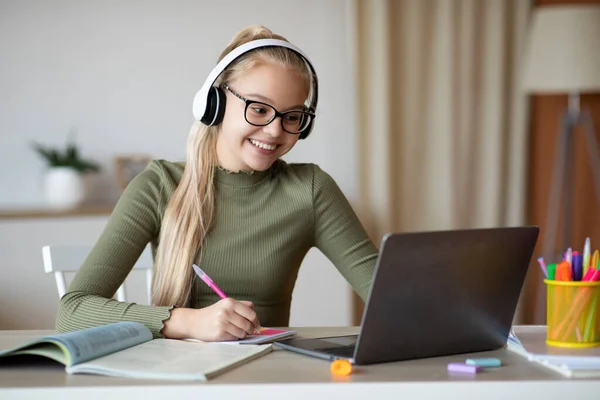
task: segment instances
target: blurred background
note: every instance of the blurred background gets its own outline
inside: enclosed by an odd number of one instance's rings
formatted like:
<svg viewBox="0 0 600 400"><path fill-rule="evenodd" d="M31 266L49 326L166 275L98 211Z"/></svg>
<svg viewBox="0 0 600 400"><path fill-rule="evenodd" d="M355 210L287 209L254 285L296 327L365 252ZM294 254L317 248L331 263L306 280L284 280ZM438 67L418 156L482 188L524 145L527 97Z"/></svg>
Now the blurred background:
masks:
<svg viewBox="0 0 600 400"><path fill-rule="evenodd" d="M377 246L384 233L536 224L541 232L516 314L517 323L538 324L545 322L545 291L536 257L557 258L567 245L582 251L585 238L590 237L593 249L600 248L600 166L593 168L597 146L588 139L600 137L600 0L253 0L172 0L79 1L75 0L0 0L0 325L0 329L53 329L58 297L53 276L44 274L41 251L42 245L93 244L107 222L113 205L130 179L151 159L184 160L187 135L192 123L191 101L230 39L245 26L260 24L285 37L308 54L319 76L319 110L314 132L284 157L290 162L315 162L333 176L347 196ZM290 326L327 326L359 324L362 305L329 260L313 248L304 260L294 293ZM143 275L127 281L133 301L144 298ZM555 169L561 171L569 185L551 192ZM570 138L563 158L556 150L561 133ZM573 131L560 122L567 116L573 117ZM57 157L53 150L65 153L66 159Z"/></svg>

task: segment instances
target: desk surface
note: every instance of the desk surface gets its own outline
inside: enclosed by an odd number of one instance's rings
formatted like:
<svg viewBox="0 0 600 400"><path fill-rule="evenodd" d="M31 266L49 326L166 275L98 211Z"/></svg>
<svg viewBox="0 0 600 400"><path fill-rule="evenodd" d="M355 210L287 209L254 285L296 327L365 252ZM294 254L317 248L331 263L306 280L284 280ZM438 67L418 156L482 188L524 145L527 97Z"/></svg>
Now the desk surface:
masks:
<svg viewBox="0 0 600 400"><path fill-rule="evenodd" d="M455 361L462 361L470 355L459 355L366 366L356 366L349 377L334 377L329 370L330 362L278 349L267 355L214 378L207 383L151 381L88 375L70 375L65 373L62 365L50 361L33 364L23 363L19 365L0 363L0 398L56 399L108 397L112 399L143 396L145 400L168 397L189 398L209 395L224 398L245 396L283 396L288 399L336 395L342 394L345 398L394 397L401 393L403 398L409 398L413 395L421 399L445 397L451 398L483 396L487 399L540 397L546 400L576 394L578 399L591 398L600 399L600 380L571 380L528 361L524 358L506 350L477 353L479 357L497 357L503 360L503 367L488 370L476 375L449 374L446 370L447 363ZM4 347L13 345L51 333L51 331L0 331L0 344ZM294 328L302 338L356 333L358 328Z"/></svg>

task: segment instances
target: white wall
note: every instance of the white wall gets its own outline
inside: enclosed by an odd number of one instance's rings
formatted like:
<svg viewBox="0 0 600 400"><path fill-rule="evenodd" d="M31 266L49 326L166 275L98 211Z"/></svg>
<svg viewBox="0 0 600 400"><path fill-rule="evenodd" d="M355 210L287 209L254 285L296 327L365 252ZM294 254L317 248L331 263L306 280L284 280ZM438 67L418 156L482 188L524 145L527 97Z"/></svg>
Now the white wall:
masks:
<svg viewBox="0 0 600 400"><path fill-rule="evenodd" d="M102 163L105 170L95 196L114 198L117 194L112 168L112 157L117 154L147 153L156 158L183 160L188 131L192 121L191 106L193 97L214 65L219 53L238 30L250 24L261 24L286 37L310 55L320 79L319 115L314 132L308 140L299 143L286 158L290 161L316 162L332 175L351 201L356 197L356 133L354 121L352 48L348 45L353 29L348 8L352 3L344 0L225 0L213 1L191 0L165 1L154 0L94 1L64 0L0 0L0 208L39 203L42 195L41 173L45 165L29 147L31 140L59 146L64 144L68 130L75 129L83 153ZM52 326L56 303L52 278L42 276L41 245L50 243L93 242L105 224L105 218L64 219L0 222L0 251L2 255L0 290L0 328L39 328ZM350 322L350 294L345 282L330 263L317 251L311 251L302 267L292 307L292 325L344 325Z"/></svg>
<svg viewBox="0 0 600 400"><path fill-rule="evenodd" d="M335 177L350 198L355 192L355 134L351 98L353 81L350 73L345 0L275 0L163 1L159 0L91 1L65 0L1 0L0 5L0 182L0 204L37 202L41 194L40 174L43 169L42 160L28 148L32 139L54 145L63 145L70 129L76 129L83 152L104 164L112 179L111 160L116 153L146 152L157 158L184 159L186 139L192 121L191 106L193 97L214 65L220 52L238 30L250 24L263 24L286 37L305 51L314 63L320 79L319 119L310 140L299 143L287 159L318 162Z"/></svg>

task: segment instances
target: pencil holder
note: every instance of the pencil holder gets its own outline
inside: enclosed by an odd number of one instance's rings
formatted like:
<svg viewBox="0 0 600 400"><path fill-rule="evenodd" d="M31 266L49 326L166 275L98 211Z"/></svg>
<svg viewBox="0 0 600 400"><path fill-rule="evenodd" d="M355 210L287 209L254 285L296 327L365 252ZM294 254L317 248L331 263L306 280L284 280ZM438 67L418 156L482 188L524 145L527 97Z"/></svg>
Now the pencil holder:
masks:
<svg viewBox="0 0 600 400"><path fill-rule="evenodd" d="M547 345L572 348L583 348L600 346L600 281L590 282L543 280L547 288Z"/></svg>

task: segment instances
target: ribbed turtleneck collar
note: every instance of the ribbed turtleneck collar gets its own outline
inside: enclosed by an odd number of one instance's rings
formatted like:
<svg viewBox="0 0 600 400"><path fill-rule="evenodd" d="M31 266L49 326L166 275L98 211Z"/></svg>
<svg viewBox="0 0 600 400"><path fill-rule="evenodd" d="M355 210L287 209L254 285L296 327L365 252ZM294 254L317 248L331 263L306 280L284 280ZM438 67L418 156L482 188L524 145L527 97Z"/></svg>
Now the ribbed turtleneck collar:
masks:
<svg viewBox="0 0 600 400"><path fill-rule="evenodd" d="M273 166L268 169L264 171L245 171L233 172L218 166L215 169L215 181L228 185L233 186L237 186L242 187L255 185L266 177L270 172Z"/></svg>

